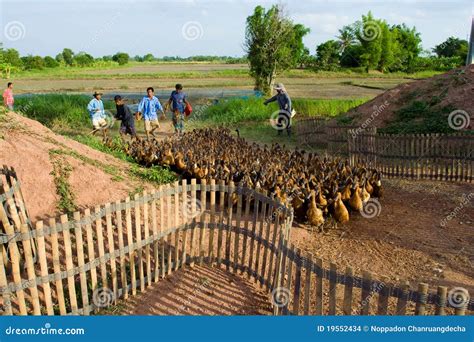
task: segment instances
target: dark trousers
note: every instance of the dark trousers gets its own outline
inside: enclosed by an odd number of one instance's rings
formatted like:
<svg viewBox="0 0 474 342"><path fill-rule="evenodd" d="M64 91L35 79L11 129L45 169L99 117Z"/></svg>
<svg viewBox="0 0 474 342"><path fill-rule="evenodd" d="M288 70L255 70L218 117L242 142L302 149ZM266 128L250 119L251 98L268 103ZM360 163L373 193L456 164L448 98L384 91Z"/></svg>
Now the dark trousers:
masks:
<svg viewBox="0 0 474 342"><path fill-rule="evenodd" d="M280 129L278 131L278 135L281 135L283 130L286 130L288 136L292 135L291 134L291 117L287 111L282 111L284 110L280 111L278 118L277 117L278 123L278 127L280 127Z"/></svg>

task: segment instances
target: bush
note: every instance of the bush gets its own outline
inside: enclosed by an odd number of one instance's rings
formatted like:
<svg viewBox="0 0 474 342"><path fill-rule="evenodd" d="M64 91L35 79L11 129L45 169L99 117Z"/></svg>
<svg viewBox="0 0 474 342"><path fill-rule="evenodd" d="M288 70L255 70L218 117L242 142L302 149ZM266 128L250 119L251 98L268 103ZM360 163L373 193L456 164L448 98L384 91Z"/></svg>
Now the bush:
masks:
<svg viewBox="0 0 474 342"><path fill-rule="evenodd" d="M59 65L58 61L53 58L49 56L45 56L47 57L44 57L44 63L47 68L54 68L59 66Z"/></svg>
<svg viewBox="0 0 474 342"><path fill-rule="evenodd" d="M129 54L120 52L116 54L111 58L120 65L124 65L128 63L129 61Z"/></svg>
<svg viewBox="0 0 474 342"><path fill-rule="evenodd" d="M29 55L21 58L23 66L25 70L40 69L40 70L44 68L45 66L44 60L39 56L33 56Z"/></svg>
<svg viewBox="0 0 474 342"><path fill-rule="evenodd" d="M94 63L94 57L86 53L81 53L75 56L74 57L74 63L79 66L81 67L92 66Z"/></svg>

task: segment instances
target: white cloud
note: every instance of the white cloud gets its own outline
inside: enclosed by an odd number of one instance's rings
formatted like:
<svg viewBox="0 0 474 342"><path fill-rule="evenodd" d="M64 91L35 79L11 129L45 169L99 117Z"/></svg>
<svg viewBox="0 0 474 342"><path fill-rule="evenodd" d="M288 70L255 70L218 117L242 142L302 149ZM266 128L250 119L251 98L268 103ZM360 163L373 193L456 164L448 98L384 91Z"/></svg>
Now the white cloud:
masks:
<svg viewBox="0 0 474 342"><path fill-rule="evenodd" d="M349 16L345 15L338 15L327 13L303 13L293 15L292 17L296 22L301 23L310 28L312 33L320 33L332 35L336 35L341 27L352 22Z"/></svg>

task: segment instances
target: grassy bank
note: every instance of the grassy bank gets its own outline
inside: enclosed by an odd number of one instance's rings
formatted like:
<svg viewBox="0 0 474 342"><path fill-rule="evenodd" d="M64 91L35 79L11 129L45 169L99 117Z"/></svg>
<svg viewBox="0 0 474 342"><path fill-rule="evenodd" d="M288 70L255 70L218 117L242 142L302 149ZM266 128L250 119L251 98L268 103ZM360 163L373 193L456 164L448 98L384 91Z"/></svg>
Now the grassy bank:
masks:
<svg viewBox="0 0 474 342"><path fill-rule="evenodd" d="M44 125L56 131L69 128L74 129L86 127L90 128L90 119L86 108L91 96L83 95L48 94L46 95L39 95L20 97L15 100L15 110L30 118L38 121ZM106 109L111 109L115 107L112 101L104 101L104 105Z"/></svg>

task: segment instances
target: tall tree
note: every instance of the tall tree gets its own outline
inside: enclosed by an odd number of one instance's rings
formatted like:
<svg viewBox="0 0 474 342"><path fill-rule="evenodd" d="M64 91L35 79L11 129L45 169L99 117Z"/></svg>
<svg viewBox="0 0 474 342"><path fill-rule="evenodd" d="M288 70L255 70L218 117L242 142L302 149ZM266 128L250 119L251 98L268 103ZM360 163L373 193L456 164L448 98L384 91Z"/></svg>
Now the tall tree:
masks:
<svg viewBox="0 0 474 342"><path fill-rule="evenodd" d="M360 65L364 67L367 72L371 69L378 68L379 63L382 53L382 29L383 23L379 20L375 20L371 12L362 16L362 20L356 23L356 36L363 49L363 52L360 56Z"/></svg>
<svg viewBox="0 0 474 342"><path fill-rule="evenodd" d="M422 51L421 42L421 38L420 34L415 27L411 28L404 24L400 25L394 25L391 29L393 34L395 47L394 48L395 70L408 71L412 71L416 60Z"/></svg>
<svg viewBox="0 0 474 342"><path fill-rule="evenodd" d="M335 70L339 68L340 54L340 43L334 40L330 40L317 46L316 50L317 60L317 67L322 70L327 70L331 71Z"/></svg>
<svg viewBox="0 0 474 342"><path fill-rule="evenodd" d="M250 74L255 80L255 87L260 90L266 93L270 93L277 73L295 66L304 54L304 46L301 40L310 30L299 24L294 24L284 12L281 6L275 4L267 11L261 6L256 7L253 14L247 18L246 24L245 43L244 43L250 66Z"/></svg>
<svg viewBox="0 0 474 342"><path fill-rule="evenodd" d="M348 47L356 43L356 38L354 25L347 25L340 29L339 30L339 34L337 37L338 40L341 48L341 52L343 53L347 47Z"/></svg>
<svg viewBox="0 0 474 342"><path fill-rule="evenodd" d="M385 72L390 71L390 69L395 62L394 51L394 47L393 36L392 32L386 22L381 22L381 54L380 59L378 65L378 70Z"/></svg>
<svg viewBox="0 0 474 342"><path fill-rule="evenodd" d="M8 63L12 66L17 67L21 67L22 65L22 63L21 58L19 53L16 49L10 48L11 49L4 50L3 53L4 62Z"/></svg>
<svg viewBox="0 0 474 342"><path fill-rule="evenodd" d="M449 37L446 41L436 46L433 50L437 55L439 57L460 57L464 62L467 56L468 50L468 41L453 37Z"/></svg>
<svg viewBox="0 0 474 342"><path fill-rule="evenodd" d="M120 65L124 65L128 63L129 61L129 56L127 53L121 52L117 52L112 58L112 60L116 62Z"/></svg>
<svg viewBox="0 0 474 342"><path fill-rule="evenodd" d="M63 61L64 61L66 65L71 66L73 65L74 59L74 52L70 49L68 48L64 48L62 53Z"/></svg>

